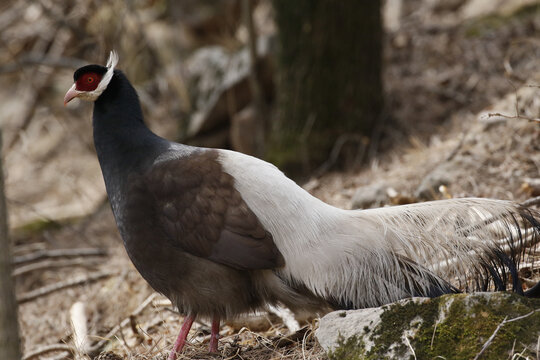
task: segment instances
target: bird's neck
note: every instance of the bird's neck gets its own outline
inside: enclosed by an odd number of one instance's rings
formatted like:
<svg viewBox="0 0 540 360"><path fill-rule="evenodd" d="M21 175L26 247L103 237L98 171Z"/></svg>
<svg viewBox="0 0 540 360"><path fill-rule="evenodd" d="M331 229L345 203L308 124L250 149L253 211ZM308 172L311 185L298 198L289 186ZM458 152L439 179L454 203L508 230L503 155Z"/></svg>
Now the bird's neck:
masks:
<svg viewBox="0 0 540 360"><path fill-rule="evenodd" d="M135 90L123 74L116 71L106 90L95 102L93 119L94 141L98 157L107 187L122 187L122 183L131 173L143 171L150 166L155 158L169 146L169 142L151 132L144 123L141 107Z"/></svg>

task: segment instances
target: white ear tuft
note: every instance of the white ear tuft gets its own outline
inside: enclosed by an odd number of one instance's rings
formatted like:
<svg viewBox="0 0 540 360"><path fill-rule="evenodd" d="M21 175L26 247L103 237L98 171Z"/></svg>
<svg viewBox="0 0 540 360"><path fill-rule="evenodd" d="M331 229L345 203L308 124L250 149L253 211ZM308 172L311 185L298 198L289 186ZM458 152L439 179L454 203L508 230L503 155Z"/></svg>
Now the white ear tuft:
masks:
<svg viewBox="0 0 540 360"><path fill-rule="evenodd" d="M114 75L114 69L117 64L119 60L118 54L113 50L112 50L106 65L107 69L106 73L103 76L96 89L92 91L80 93L82 94L78 96L82 99L94 101L103 93L112 79Z"/></svg>
<svg viewBox="0 0 540 360"><path fill-rule="evenodd" d="M112 50L108 59L106 67L110 69L108 70L114 70L114 69L117 64L119 60L119 58L117 52L114 50Z"/></svg>

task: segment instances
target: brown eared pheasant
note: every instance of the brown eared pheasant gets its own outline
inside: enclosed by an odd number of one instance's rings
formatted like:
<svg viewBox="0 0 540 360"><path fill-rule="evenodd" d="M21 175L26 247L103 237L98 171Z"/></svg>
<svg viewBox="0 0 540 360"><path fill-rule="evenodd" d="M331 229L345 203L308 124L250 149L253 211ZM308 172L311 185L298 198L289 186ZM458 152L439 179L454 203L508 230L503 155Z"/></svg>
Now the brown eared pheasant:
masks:
<svg viewBox="0 0 540 360"><path fill-rule="evenodd" d="M195 317L211 319L212 325L209 351L217 352L220 320L262 308L267 304L282 304L296 311L324 312L333 309L353 309L378 306L413 296L433 297L461 291L504 290L511 283L513 291L528 296L540 297L539 284L524 292L518 274L519 265L540 245L540 213L509 201L472 198L455 199L368 210L344 210L330 206L309 194L270 163L234 151L194 147L169 141L154 134L145 126L137 93L125 75L115 68L119 58L113 51L106 65L87 65L75 71L75 83L65 95L64 105L75 98L94 101L93 126L95 146L115 219L129 257L139 272L154 289L168 297L186 318L168 359L174 359L182 349Z"/></svg>

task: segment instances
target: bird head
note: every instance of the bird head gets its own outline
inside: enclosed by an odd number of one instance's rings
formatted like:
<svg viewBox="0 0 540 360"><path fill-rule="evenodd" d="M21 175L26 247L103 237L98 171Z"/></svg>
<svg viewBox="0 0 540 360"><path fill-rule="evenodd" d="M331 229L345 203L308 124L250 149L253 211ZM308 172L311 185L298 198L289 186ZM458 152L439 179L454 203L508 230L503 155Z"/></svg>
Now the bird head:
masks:
<svg viewBox="0 0 540 360"><path fill-rule="evenodd" d="M118 56L115 51L111 51L108 61L106 66L96 65L87 65L76 70L74 74L74 84L67 92L64 98L64 106L73 99L77 97L83 100L94 101L104 92L112 78L114 73L114 69L118 62Z"/></svg>

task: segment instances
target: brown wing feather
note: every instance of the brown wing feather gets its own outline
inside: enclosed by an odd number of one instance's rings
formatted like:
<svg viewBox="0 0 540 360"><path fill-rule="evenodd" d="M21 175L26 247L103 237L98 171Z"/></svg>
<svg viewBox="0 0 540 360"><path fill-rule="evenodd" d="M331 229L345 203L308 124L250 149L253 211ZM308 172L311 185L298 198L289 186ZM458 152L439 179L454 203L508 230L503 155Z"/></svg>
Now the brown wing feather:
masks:
<svg viewBox="0 0 540 360"><path fill-rule="evenodd" d="M235 188L232 176L223 172L215 151L206 151L186 157L167 161L155 165L145 175L133 180L129 190L128 209L144 208L145 213L148 217L145 222L151 224L175 246L181 248L188 253L239 269L263 269L284 266L283 258L273 241L271 234L266 231L256 216L249 208Z"/></svg>

